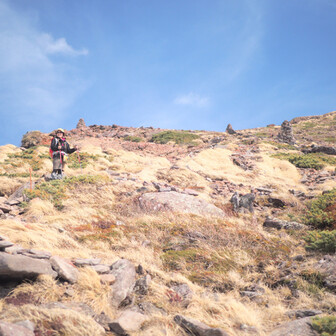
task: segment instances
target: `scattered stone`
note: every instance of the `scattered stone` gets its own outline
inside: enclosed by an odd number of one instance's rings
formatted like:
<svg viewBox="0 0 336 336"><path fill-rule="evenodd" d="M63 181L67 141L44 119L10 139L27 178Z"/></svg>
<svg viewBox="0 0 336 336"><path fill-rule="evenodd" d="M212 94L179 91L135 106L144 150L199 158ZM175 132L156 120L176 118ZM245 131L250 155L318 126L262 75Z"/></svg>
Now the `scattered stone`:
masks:
<svg viewBox="0 0 336 336"><path fill-rule="evenodd" d="M112 274L103 274L100 276L100 280L102 284L106 284L111 285L115 283L116 279L116 277Z"/></svg>
<svg viewBox="0 0 336 336"><path fill-rule="evenodd" d="M324 281L323 282L324 286L335 293L336 291L336 256L334 255L326 255L317 263L316 267L325 277Z"/></svg>
<svg viewBox="0 0 336 336"><path fill-rule="evenodd" d="M227 133L233 135L233 134L237 134L237 133L233 128L231 124L228 124L226 130Z"/></svg>
<svg viewBox="0 0 336 336"><path fill-rule="evenodd" d="M282 123L281 128L281 129L278 135L277 134L277 139L281 142L287 143L291 145L293 145L297 142L296 141L294 137L292 127L289 121L286 120Z"/></svg>
<svg viewBox="0 0 336 336"><path fill-rule="evenodd" d="M115 275L116 281L111 287L112 294L111 297L111 306L118 307L122 301L126 299L126 298L132 291L134 287L135 283L135 276L136 274L134 265L130 261L126 259L121 259L113 263L111 267L111 274Z"/></svg>
<svg viewBox="0 0 336 336"><path fill-rule="evenodd" d="M18 198L10 200L9 200L5 203L9 205L9 206L13 206L21 204L23 201L23 197L19 198L21 199Z"/></svg>
<svg viewBox="0 0 336 336"><path fill-rule="evenodd" d="M302 149L302 152L307 153L324 153L328 155L336 155L336 149L335 147L325 146L318 146L314 144L313 144L310 149Z"/></svg>
<svg viewBox="0 0 336 336"><path fill-rule="evenodd" d="M224 217L225 215L223 211L214 205L210 204L203 200L189 195L183 194L173 191L169 192L159 193L147 193L142 195L139 199L140 208L144 211L152 212L163 211L169 211L185 213L189 213L206 216Z"/></svg>
<svg viewBox="0 0 336 336"><path fill-rule="evenodd" d="M25 249L18 245L15 245L8 247L4 249L5 252L9 254L20 254L24 249L25 251Z"/></svg>
<svg viewBox="0 0 336 336"><path fill-rule="evenodd" d="M94 265L90 267L95 270L98 274L106 274L110 272L110 268L109 266L100 264L101 265Z"/></svg>
<svg viewBox="0 0 336 336"><path fill-rule="evenodd" d="M92 266L100 264L101 260L102 259L75 259L74 261L74 265L78 267L83 266Z"/></svg>
<svg viewBox="0 0 336 336"><path fill-rule="evenodd" d="M181 285L176 285L171 287L171 288L181 299L182 306L186 308L191 302L193 296L193 292L187 284L179 284Z"/></svg>
<svg viewBox="0 0 336 336"><path fill-rule="evenodd" d="M199 193L192 189L187 189L189 188L185 189L184 189L183 193L193 196L198 196L199 194Z"/></svg>
<svg viewBox="0 0 336 336"><path fill-rule="evenodd" d="M137 280L134 287L134 292L141 295L146 295L148 292L149 285L151 281L151 276L147 274L143 277Z"/></svg>
<svg viewBox="0 0 336 336"><path fill-rule="evenodd" d="M49 262L42 260L30 258L25 256L7 254L9 253L0 252L0 278L8 280L15 279L20 280L29 279L33 279L42 274L47 274L56 277L57 273L53 271Z"/></svg>
<svg viewBox="0 0 336 336"><path fill-rule="evenodd" d="M255 284L252 285L247 287L245 287L241 292L240 290L240 295L248 297L252 299L256 297L262 296L265 292L265 289Z"/></svg>
<svg viewBox="0 0 336 336"><path fill-rule="evenodd" d="M265 222L263 223L263 227L275 228L279 230L281 229L292 230L302 230L307 228L307 226L303 224L296 222L290 222L282 220L277 219L269 216L267 216Z"/></svg>
<svg viewBox="0 0 336 336"><path fill-rule="evenodd" d="M23 326L17 325L19 324L9 323L4 321L0 321L0 335L3 336L33 336L35 335L34 332L27 328Z"/></svg>
<svg viewBox="0 0 336 336"><path fill-rule="evenodd" d="M319 334L315 331L312 329L311 318L309 317L305 317L307 318L304 318L288 322L281 325L271 332L269 336L287 336L291 335L300 336L318 336Z"/></svg>
<svg viewBox="0 0 336 336"><path fill-rule="evenodd" d="M27 249L23 249L16 252L19 254L23 254L22 255L32 258L41 259L50 259L52 255L51 254L50 252L37 250L33 249L25 250Z"/></svg>
<svg viewBox="0 0 336 336"><path fill-rule="evenodd" d="M315 316L323 313L319 310L295 310L287 313L287 315L291 318L295 317L296 318L302 318L311 316Z"/></svg>
<svg viewBox="0 0 336 336"><path fill-rule="evenodd" d="M13 243L5 240L1 240L0 243L0 249L1 251L6 250L4 249L10 247L14 245Z"/></svg>
<svg viewBox="0 0 336 336"><path fill-rule="evenodd" d="M191 318L187 318L181 315L176 315L174 318L175 323L176 323L181 327L189 334L197 336L228 336L228 334L221 329L217 328L212 328L205 324Z"/></svg>
<svg viewBox="0 0 336 336"><path fill-rule="evenodd" d="M119 335L126 335L130 332L135 332L139 330L144 322L147 320L147 317L141 313L135 311L129 310L127 310L122 312L118 319L115 320L111 323L109 323L110 330L114 332Z"/></svg>
<svg viewBox="0 0 336 336"><path fill-rule="evenodd" d="M110 329L109 324L113 322L113 320L107 315L104 312L100 314L95 316L94 319L95 321L105 329L105 331L110 331Z"/></svg>
<svg viewBox="0 0 336 336"><path fill-rule="evenodd" d="M0 204L0 211L1 209L4 213L8 213L12 211L12 207L6 204Z"/></svg>
<svg viewBox="0 0 336 336"><path fill-rule="evenodd" d="M52 266L58 274L58 276L62 279L71 283L76 283L78 279L79 273L77 269L71 264L64 259L60 257L56 256L53 256L50 260Z"/></svg>
<svg viewBox="0 0 336 336"><path fill-rule="evenodd" d="M143 313L145 315L158 315L156 314L165 315L166 317L167 313L161 308L159 308L150 302L142 302L138 304L139 311Z"/></svg>
<svg viewBox="0 0 336 336"><path fill-rule="evenodd" d="M292 258L294 259L292 260L297 261L304 261L305 259L306 258L302 255L298 255Z"/></svg>
<svg viewBox="0 0 336 336"><path fill-rule="evenodd" d="M32 331L33 333L35 329L35 324L32 322L28 320L23 320L25 321L16 322L15 324L26 328Z"/></svg>
<svg viewBox="0 0 336 336"><path fill-rule="evenodd" d="M244 331L245 332L252 333L256 333L256 334L258 333L258 329L254 326L250 326L245 324L241 324L240 327L240 329Z"/></svg>
<svg viewBox="0 0 336 336"><path fill-rule="evenodd" d="M241 195L237 192L234 193L231 198L230 201L233 205L233 208L235 212L240 212L245 210L246 208L249 212L253 213L254 211L253 207L253 203L255 199L255 194L252 190L252 192L244 195Z"/></svg>

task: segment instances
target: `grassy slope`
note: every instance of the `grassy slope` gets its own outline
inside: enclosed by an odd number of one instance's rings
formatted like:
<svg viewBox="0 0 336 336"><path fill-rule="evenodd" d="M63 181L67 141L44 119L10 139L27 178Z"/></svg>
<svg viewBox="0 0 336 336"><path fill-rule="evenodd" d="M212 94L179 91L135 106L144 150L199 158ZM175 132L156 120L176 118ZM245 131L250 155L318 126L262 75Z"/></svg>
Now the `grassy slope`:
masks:
<svg viewBox="0 0 336 336"><path fill-rule="evenodd" d="M241 335L240 325L245 324L257 327L262 336L275 324L286 319L285 312L292 309L309 308L321 309L325 312L332 311L336 303L335 297L304 276L299 277L299 295L294 298L285 283L281 286L274 286L282 276L283 267L297 266L296 273L314 272L312 265L318 257L312 257L301 263L293 262L292 257L298 254L305 254L302 237L293 233L266 232L261 228L264 218L271 210L236 216L229 209L229 195L210 198L211 184L207 178L216 179L224 178L238 185L245 184L238 191L248 192L250 187L272 187L275 191L273 195L294 203L295 207L278 212L279 216L288 219L288 214L293 215L305 206L287 191L291 189L309 192L300 182L300 172L289 162L270 157L276 152L291 153L295 151L284 148L278 149L269 136L277 133L277 128L268 127L263 129L243 131L241 137L225 136L225 148L205 149L191 156L185 156L176 162L181 169L170 169L171 163L165 158L118 150L111 150L109 155L104 153L100 147L82 143L83 150L93 155L83 170L67 167L66 172L69 177L78 175L102 177L94 183L86 183L86 179L67 185L65 194L61 194L63 209L57 210L51 200L35 198L27 204L27 212L18 218L1 220L1 233L23 247L41 249L67 258L88 257L97 257L109 264L122 257L141 265L153 276L149 294L145 299L166 310L167 316L153 317L137 335L160 335L162 328L170 336L181 334L171 322L174 314L179 313L195 318L215 327L222 327L231 335ZM140 213L131 201L137 197L136 189L142 186L143 181L164 181L184 187L198 189L200 196L225 208L228 216L223 220L184 215L162 214L157 215ZM81 269L80 281L73 287L73 297L67 297L64 293L66 287L47 277L41 277L37 283L19 285L10 296L19 298L28 296L27 303L42 303L54 301L77 301L86 302L98 313L105 311L113 318L116 313L108 304L108 287L101 285L98 276L88 269ZM29 160L21 157L21 151L13 146L2 146L0 150L0 174L4 175L10 171L11 176L0 176L1 193L8 195L29 178L23 176L29 169ZM229 157L233 153L242 148L241 144L256 134L261 138L258 145L261 158L253 171L245 171L233 164ZM9 320L25 319L54 321L54 316L46 317L47 311L32 305L22 309L8 304L4 299L0 301L1 316ZM195 294L188 308L182 308L178 301L169 298L169 287L173 282L189 284ZM45 147L38 147L34 152L35 160L39 160L39 168L34 173L34 180L51 169L51 161L44 156L49 150ZM238 291L256 282L266 290L261 300L254 301L240 295ZM64 316L73 335L94 335L89 322L87 331L80 330L82 316L74 317L78 324ZM127 173L137 180L116 181L106 173L106 168L122 174ZM297 138L303 142L300 131L310 132L305 121L294 126ZM207 237L191 243L187 234L196 231ZM319 185L316 193L336 186L334 181ZM116 219L122 221L125 225L115 226ZM328 115L325 127L331 127ZM173 251L176 246L182 247L182 251ZM201 138L208 137L207 133L201 133ZM317 132L311 136L316 141ZM143 243L150 240L149 246Z"/></svg>

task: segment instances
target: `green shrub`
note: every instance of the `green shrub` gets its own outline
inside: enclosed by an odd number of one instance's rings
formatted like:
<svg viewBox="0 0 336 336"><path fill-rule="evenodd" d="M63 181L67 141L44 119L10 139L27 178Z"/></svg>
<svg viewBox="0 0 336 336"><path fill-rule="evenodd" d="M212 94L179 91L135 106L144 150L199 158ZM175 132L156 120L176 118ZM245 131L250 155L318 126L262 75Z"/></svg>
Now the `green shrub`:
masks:
<svg viewBox="0 0 336 336"><path fill-rule="evenodd" d="M144 139L140 137L134 136L126 136L125 135L124 140L139 143L137 142L141 142L145 140Z"/></svg>
<svg viewBox="0 0 336 336"><path fill-rule="evenodd" d="M3 164L6 166L15 168L18 167L22 167L26 161L29 165L30 165L33 171L37 171L41 169L42 165L42 161L45 157L45 155L39 155L36 151L36 147L30 147L30 148L24 151L18 153L8 154L8 159L5 160ZM27 174L29 174L28 171Z"/></svg>
<svg viewBox="0 0 336 336"><path fill-rule="evenodd" d="M324 317L314 317L312 320L312 325L313 329L320 333L323 336L336 336L336 316L326 316Z"/></svg>
<svg viewBox="0 0 336 336"><path fill-rule="evenodd" d="M102 157L99 155L95 155L84 152L79 152L81 153L74 153L67 156L67 163L69 168L75 169L84 168L86 167L91 163L98 160L99 157ZM79 160L80 158L80 162Z"/></svg>
<svg viewBox="0 0 336 336"><path fill-rule="evenodd" d="M156 134L152 136L151 142L152 142L160 144L165 144L171 141L175 142L177 144L188 144L192 143L192 141L199 138L200 137L196 134L191 133L186 131L165 131Z"/></svg>
<svg viewBox="0 0 336 336"><path fill-rule="evenodd" d="M334 231L312 231L308 232L304 239L306 241L307 245L306 244L306 249L311 250L316 250L328 253L335 253L336 251L336 230L332 230Z"/></svg>
<svg viewBox="0 0 336 336"><path fill-rule="evenodd" d="M336 206L336 189L332 189L332 190L325 194L320 196L315 200L310 203L309 208L306 214L304 215L303 219L306 224L311 225L318 229L334 228L333 227L336 221L335 215L333 211L333 206Z"/></svg>
<svg viewBox="0 0 336 336"><path fill-rule="evenodd" d="M322 169L324 166L323 158L322 160L319 156L320 155L310 154L309 154L287 153L276 153L278 154L274 154L271 156L279 159L286 160L287 160L294 165L299 168L312 168L318 170Z"/></svg>

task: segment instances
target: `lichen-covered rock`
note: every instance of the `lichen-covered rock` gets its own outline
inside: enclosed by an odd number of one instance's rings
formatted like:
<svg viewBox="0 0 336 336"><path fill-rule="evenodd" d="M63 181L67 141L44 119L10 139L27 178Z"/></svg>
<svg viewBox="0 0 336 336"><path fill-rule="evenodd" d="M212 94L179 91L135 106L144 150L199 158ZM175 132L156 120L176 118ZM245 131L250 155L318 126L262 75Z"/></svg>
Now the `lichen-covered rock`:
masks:
<svg viewBox="0 0 336 336"><path fill-rule="evenodd" d="M181 213L189 213L198 215L220 217L224 217L225 215L223 211L214 205L210 204L203 200L196 197L185 194L180 193L173 191L168 192L148 193L142 195L139 199L140 206L143 211L153 212L164 211L169 211Z"/></svg>

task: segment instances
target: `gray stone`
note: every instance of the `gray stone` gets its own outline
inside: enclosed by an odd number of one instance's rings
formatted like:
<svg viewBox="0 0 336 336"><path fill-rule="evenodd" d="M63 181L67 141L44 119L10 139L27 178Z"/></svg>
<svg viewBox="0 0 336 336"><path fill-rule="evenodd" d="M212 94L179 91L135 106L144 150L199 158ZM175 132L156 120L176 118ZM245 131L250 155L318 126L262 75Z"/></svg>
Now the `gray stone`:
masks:
<svg viewBox="0 0 336 336"><path fill-rule="evenodd" d="M324 282L324 286L335 293L336 291L336 256L334 255L325 255L316 265L316 269L322 273L325 277Z"/></svg>
<svg viewBox="0 0 336 336"><path fill-rule="evenodd" d="M60 278L71 283L73 283L77 282L79 274L78 270L63 258L56 256L52 256L54 257L50 258L50 262L52 266L57 273Z"/></svg>
<svg viewBox="0 0 336 336"><path fill-rule="evenodd" d="M20 254L21 251L25 250L25 249L18 245L15 245L8 247L4 249L5 252L11 254Z"/></svg>
<svg viewBox="0 0 336 336"><path fill-rule="evenodd" d="M12 209L12 207L6 204L0 204L0 210L1 210L5 213L9 213Z"/></svg>
<svg viewBox="0 0 336 336"><path fill-rule="evenodd" d="M33 249L27 250L22 249L24 250L20 250L16 253L24 255L31 258L42 259L50 259L52 255L51 254L50 252L37 250Z"/></svg>
<svg viewBox="0 0 336 336"><path fill-rule="evenodd" d="M56 277L58 274L53 271L49 262L43 260L33 259L25 256L17 255L13 255L2 252L0 252L0 278L8 280L11 279L23 280L24 279L33 279L42 274L47 274Z"/></svg>
<svg viewBox="0 0 336 336"><path fill-rule="evenodd" d="M34 332L27 328L23 326L18 325L13 323L3 322L5 321L0 321L0 335L3 336L34 336Z"/></svg>
<svg viewBox="0 0 336 336"><path fill-rule="evenodd" d="M134 292L141 295L146 295L148 292L149 285L151 281L151 276L147 274L136 281L134 288Z"/></svg>
<svg viewBox="0 0 336 336"><path fill-rule="evenodd" d="M156 212L169 211L181 213L189 213L198 215L220 217L224 217L225 213L220 209L214 205L210 204L203 200L193 196L179 193L174 191L168 191L170 192L165 192L149 193L143 194L139 199L140 208L146 212Z"/></svg>
<svg viewBox="0 0 336 336"><path fill-rule="evenodd" d="M199 194L199 193L192 189L187 189L189 188L183 190L185 191L182 191L186 194L193 196L198 196Z"/></svg>
<svg viewBox="0 0 336 336"><path fill-rule="evenodd" d="M15 245L11 242L3 240L1 240L0 243L0 250L4 250L4 249L12 246Z"/></svg>
<svg viewBox="0 0 336 336"><path fill-rule="evenodd" d="M134 265L130 261L126 259L121 259L112 264L111 269L111 274L115 275L116 281L111 287L112 294L111 297L111 306L118 307L123 300L131 293L134 287L135 283L135 277L136 273Z"/></svg>
<svg viewBox="0 0 336 336"><path fill-rule="evenodd" d="M110 329L109 324L113 322L113 320L107 315L104 312L100 314L95 316L94 319L95 321L105 329L105 331L110 331Z"/></svg>
<svg viewBox="0 0 336 336"><path fill-rule="evenodd" d="M289 121L286 120L282 123L281 128L281 129L278 135L277 136L278 141L294 145L296 141L294 137L292 127Z"/></svg>
<svg viewBox="0 0 336 336"><path fill-rule="evenodd" d="M32 331L33 333L35 329L35 324L32 322L28 320L23 320L25 321L21 321L16 323L15 324L26 328Z"/></svg>
<svg viewBox="0 0 336 336"><path fill-rule="evenodd" d="M96 315L92 308L86 304L81 302L51 302L44 304L40 305L41 308L50 309L58 309L73 310L87 316L93 317Z"/></svg>
<svg viewBox="0 0 336 336"><path fill-rule="evenodd" d="M278 230L282 229L291 230L300 230L307 229L307 226L303 224L296 222L292 222L281 220L274 218L268 216L263 224L263 227L274 228L278 229Z"/></svg>
<svg viewBox="0 0 336 336"><path fill-rule="evenodd" d="M183 306L186 307L190 304L191 301L193 296L193 292L187 284L179 284L181 285L176 285L171 287L171 288L174 292L178 294L182 301L181 301Z"/></svg>
<svg viewBox="0 0 336 336"><path fill-rule="evenodd" d="M103 264L99 265L94 265L90 267L95 270L98 274L106 274L110 272L110 267L106 265L102 265Z"/></svg>
<svg viewBox="0 0 336 336"><path fill-rule="evenodd" d="M212 328L205 324L191 318L187 318L181 315L176 315L173 320L189 334L195 336L229 336L226 332L221 329L217 328Z"/></svg>
<svg viewBox="0 0 336 336"><path fill-rule="evenodd" d="M312 310L305 309L307 310L296 310L288 312L287 315L292 318L293 317L298 318L302 318L311 316L315 316L323 313L321 312L323 311L317 310L310 309Z"/></svg>
<svg viewBox="0 0 336 336"><path fill-rule="evenodd" d="M311 322L311 318L309 317L305 317L307 318L304 318L288 322L281 325L272 331L269 335L270 336L287 336L291 335L296 336L318 336L319 334L315 331L312 328Z"/></svg>
<svg viewBox="0 0 336 336"><path fill-rule="evenodd" d="M82 266L92 266L100 264L101 260L102 259L93 259L95 258L89 259L82 259L78 258L80 259L76 259L72 262L74 262L75 266L79 267Z"/></svg>
<svg viewBox="0 0 336 336"><path fill-rule="evenodd" d="M114 332L119 335L126 335L130 332L135 332L139 330L144 322L148 319L147 318L146 316L138 312L130 310L127 310L122 312L118 319L115 320L111 323L109 323L110 330Z"/></svg>

